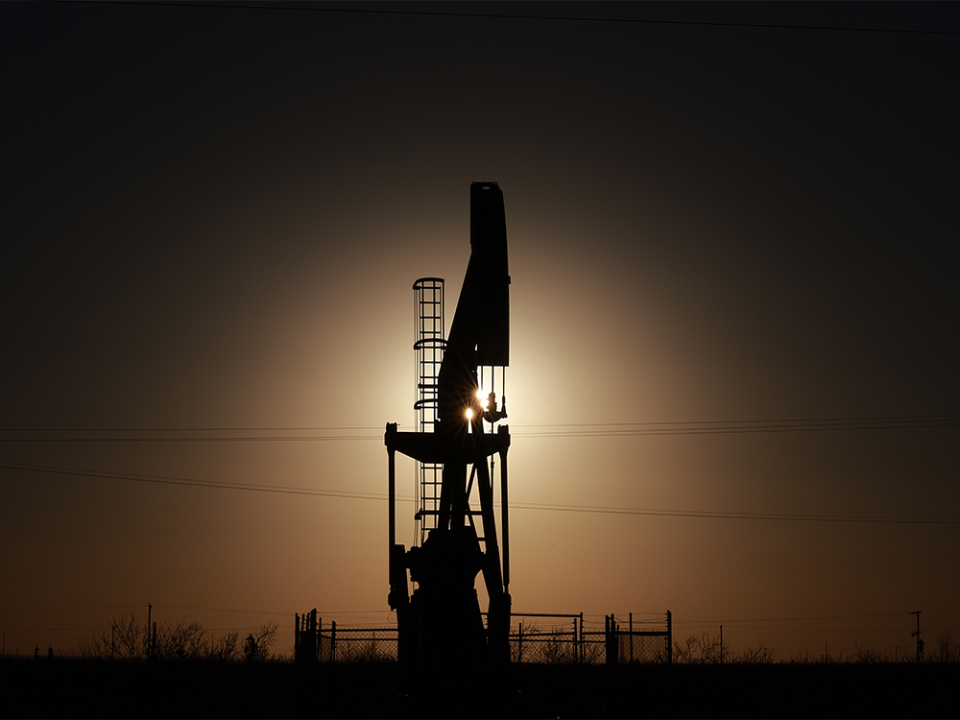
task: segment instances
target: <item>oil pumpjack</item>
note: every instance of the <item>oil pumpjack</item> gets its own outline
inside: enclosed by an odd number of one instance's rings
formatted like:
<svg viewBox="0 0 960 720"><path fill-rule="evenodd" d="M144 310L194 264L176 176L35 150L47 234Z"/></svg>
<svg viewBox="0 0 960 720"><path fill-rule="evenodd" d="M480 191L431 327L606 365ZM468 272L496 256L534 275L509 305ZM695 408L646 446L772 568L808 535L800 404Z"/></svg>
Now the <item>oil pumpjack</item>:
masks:
<svg viewBox="0 0 960 720"><path fill-rule="evenodd" d="M497 423L506 418L505 395L497 407L495 380L499 368L501 396L509 359L509 277L505 215L502 191L494 181L470 184L470 260L448 336L418 341L442 349L434 363L440 367L434 378L422 371L418 378L422 399L415 406L435 411L425 432L399 432L395 423L387 423L385 435L389 471L389 605L397 614L400 661L452 666L510 663L509 634L511 614L507 488L507 454L510 444L509 427ZM430 518L430 530L409 550L396 542L396 451L435 471L432 503L419 502L418 519ZM494 497L494 455L499 457L502 546L498 539ZM485 627L474 580L481 572L489 603ZM480 510L473 509L470 496L475 484ZM417 589L408 595L408 572ZM422 476L420 502L425 497Z"/></svg>

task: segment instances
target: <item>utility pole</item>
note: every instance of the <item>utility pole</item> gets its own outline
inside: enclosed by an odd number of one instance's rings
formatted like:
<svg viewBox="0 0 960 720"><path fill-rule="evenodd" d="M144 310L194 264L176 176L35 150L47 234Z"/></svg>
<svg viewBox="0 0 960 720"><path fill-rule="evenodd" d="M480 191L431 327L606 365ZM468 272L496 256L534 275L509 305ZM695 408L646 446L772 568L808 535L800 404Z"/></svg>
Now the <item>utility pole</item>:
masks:
<svg viewBox="0 0 960 720"><path fill-rule="evenodd" d="M917 621L917 628L915 632L911 633L911 635L917 638L916 655L916 662L919 663L922 661L923 651L923 642L921 638L920 621L920 615L922 611L918 610L909 614L916 615Z"/></svg>

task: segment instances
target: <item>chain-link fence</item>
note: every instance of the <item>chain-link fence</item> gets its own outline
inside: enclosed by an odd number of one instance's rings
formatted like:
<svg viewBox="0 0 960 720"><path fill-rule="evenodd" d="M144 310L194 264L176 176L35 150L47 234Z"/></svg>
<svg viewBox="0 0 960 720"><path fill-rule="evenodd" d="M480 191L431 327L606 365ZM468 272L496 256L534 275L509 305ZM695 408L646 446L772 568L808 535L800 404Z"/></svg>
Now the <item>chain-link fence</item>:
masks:
<svg viewBox="0 0 960 720"><path fill-rule="evenodd" d="M321 631L321 646L326 645L328 649L327 657L334 662L352 663L371 662L393 662L398 660L398 629L394 627L364 628L340 628L335 626L330 634Z"/></svg>
<svg viewBox="0 0 960 720"><path fill-rule="evenodd" d="M616 640L617 663L669 663L669 650L667 646L665 633L635 632L631 633L622 631L615 634Z"/></svg>
<svg viewBox="0 0 960 720"><path fill-rule="evenodd" d="M321 662L355 663L364 662L394 662L398 660L398 630L397 626L387 627L338 627L336 621L325 625L315 611L302 616L296 615L294 656L297 663L306 664Z"/></svg>
<svg viewBox="0 0 960 720"><path fill-rule="evenodd" d="M609 664L628 663L672 663L672 615L668 611L665 615L639 616L635 622L632 612L627 617L605 616L603 630L599 629L598 624L590 623L583 630L584 657L592 658L584 662L604 662Z"/></svg>
<svg viewBox="0 0 960 720"><path fill-rule="evenodd" d="M671 614L634 616L630 613L627 617L605 616L602 624L595 620L585 619L583 615L551 615L533 614L512 616L521 619L510 628L511 660L516 663L535 663L550 664L573 663L595 664L606 663L672 663L672 641Z"/></svg>
<svg viewBox="0 0 960 720"><path fill-rule="evenodd" d="M670 612L665 615L648 616L635 622L632 613L627 618L605 615L602 630L598 621L584 620L584 615L513 614L509 639L511 662L535 664L672 663L672 627ZM398 661L398 627L338 627L335 621L326 626L315 616L298 617L298 629L295 641L295 656L299 662L326 662L349 663Z"/></svg>
<svg viewBox="0 0 960 720"><path fill-rule="evenodd" d="M563 616L527 615L511 626L510 641L511 661L515 663L550 664L561 664L581 662L581 647L580 626L582 622L581 616Z"/></svg>

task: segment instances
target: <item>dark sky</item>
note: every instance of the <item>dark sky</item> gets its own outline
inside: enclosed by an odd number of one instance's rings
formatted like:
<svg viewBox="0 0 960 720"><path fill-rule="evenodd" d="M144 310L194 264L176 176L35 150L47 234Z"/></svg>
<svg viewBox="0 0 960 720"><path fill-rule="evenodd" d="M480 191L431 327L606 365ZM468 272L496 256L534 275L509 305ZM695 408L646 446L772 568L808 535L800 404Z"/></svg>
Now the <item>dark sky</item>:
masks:
<svg viewBox="0 0 960 720"><path fill-rule="evenodd" d="M496 180L504 192L510 248L513 350L507 382L512 427L511 478L514 609L524 612L674 612L679 635L724 627L725 641L774 647L779 659L867 642L890 652L910 650L917 608L929 633L959 631L958 256L960 14L955 3L271 4L265 7L39 2L0 5L4 77L2 214L4 233L0 474L3 587L0 610L7 648L72 647L118 611L195 617L212 630L250 625L318 607L329 620L387 622L385 422L413 423L412 282L420 276L446 277L449 319L469 257L469 183Z"/></svg>

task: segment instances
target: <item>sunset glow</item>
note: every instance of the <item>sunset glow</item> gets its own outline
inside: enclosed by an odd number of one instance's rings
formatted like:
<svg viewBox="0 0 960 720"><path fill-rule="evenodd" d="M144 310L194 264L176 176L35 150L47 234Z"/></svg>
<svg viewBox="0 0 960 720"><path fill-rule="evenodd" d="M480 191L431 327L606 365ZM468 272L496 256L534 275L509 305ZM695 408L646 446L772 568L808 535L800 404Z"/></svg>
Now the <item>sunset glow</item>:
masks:
<svg viewBox="0 0 960 720"><path fill-rule="evenodd" d="M0 424L2 623L7 654L73 650L121 613L242 631L274 619L282 627L277 652L293 648L293 616L316 607L326 621L380 628L394 622L388 603L386 423L417 431L414 281L445 278L444 324L448 333L471 254L470 182L498 182L505 200L510 266L510 365L465 373L449 411L455 423L475 381L479 406L509 405L509 418L477 423L486 434L510 424L509 519L513 611L574 613L602 627L606 614L673 613L677 638L722 630L732 649L765 644L779 660L866 645L897 656L916 648L916 610L928 649L943 632L960 638L960 368L957 220L960 108L954 97L960 54L949 3L857 11L858 3L605 3L570 6L594 19L490 17L356 11L231 8L227 3L0 3L0 25L9 68L5 78L4 308ZM419 468L410 457L396 457L397 543L418 543Z"/></svg>

